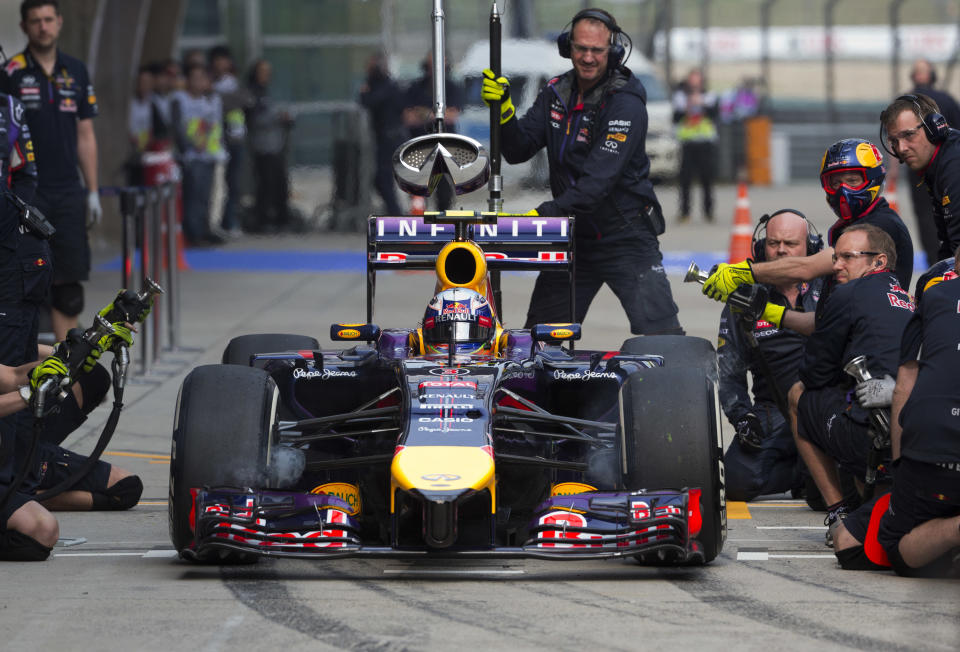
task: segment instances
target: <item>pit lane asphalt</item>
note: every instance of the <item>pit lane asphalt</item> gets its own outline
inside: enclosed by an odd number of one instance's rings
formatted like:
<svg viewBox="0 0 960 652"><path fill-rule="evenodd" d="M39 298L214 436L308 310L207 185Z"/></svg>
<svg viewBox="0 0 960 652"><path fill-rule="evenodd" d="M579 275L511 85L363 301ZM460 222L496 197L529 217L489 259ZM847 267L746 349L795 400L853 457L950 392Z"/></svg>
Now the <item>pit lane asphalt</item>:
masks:
<svg viewBox="0 0 960 652"><path fill-rule="evenodd" d="M403 562L393 560L265 561L246 567L194 566L174 559L168 537L166 502L170 433L177 390L184 375L195 365L216 362L230 337L249 332L290 332L316 335L325 346L329 322L364 319L364 278L360 272L249 272L196 270L182 277L183 344L196 350L166 355L152 378L136 380L127 391L125 411L105 459L139 473L146 483L142 503L127 513L58 513L62 536L86 542L60 547L46 564L0 564L0 647L7 649L213 650L254 648L379 650L570 649L634 650L651 643L683 649L911 649L954 650L960 630L960 582L905 579L889 573L841 572L823 541L822 516L785 497L729 506L729 536L723 554L706 568L648 569L618 560L554 562L532 560ZM402 273L378 277L377 322L395 327L417 322L433 285L428 273ZM669 225L663 250L707 252L726 249L735 188L718 190L718 224ZM363 251L361 234L317 234L269 239L246 238L228 245L227 250ZM613 348L630 334L615 298L605 288L584 323L584 347ZM785 205L802 209L823 229L831 223L817 185L751 192L753 216ZM672 273L671 281L684 327L692 334L714 339L719 308ZM512 274L504 285L507 325L522 322L533 276ZM117 291L117 272L99 269L89 285L87 319ZM101 407L67 442L78 451L90 451L108 413ZM670 217L675 191L660 191ZM98 254L101 265L110 261L111 251Z"/></svg>

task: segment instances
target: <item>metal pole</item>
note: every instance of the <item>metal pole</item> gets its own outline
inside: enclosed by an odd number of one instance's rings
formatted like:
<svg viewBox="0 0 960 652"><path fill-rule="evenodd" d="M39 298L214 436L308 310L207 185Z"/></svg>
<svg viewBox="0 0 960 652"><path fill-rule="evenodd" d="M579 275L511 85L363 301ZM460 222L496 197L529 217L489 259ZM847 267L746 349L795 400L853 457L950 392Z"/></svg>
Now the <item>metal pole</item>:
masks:
<svg viewBox="0 0 960 652"><path fill-rule="evenodd" d="M490 104L490 150L491 172L489 191L488 209L492 212L500 213L503 205L502 192L501 159L501 127L500 122L501 102L497 101ZM499 78L501 73L501 47L502 27L497 3L493 1L490 14L489 27L490 67L495 79Z"/></svg>
<svg viewBox="0 0 960 652"><path fill-rule="evenodd" d="M826 0L824 7L825 41L826 87L826 100L828 120L831 124L837 124L837 112L835 92L835 66L833 42L834 10L840 0Z"/></svg>
<svg viewBox="0 0 960 652"><path fill-rule="evenodd" d="M433 66L434 106L436 133L442 133L444 129L444 118L446 109L445 96L445 55L444 22L443 0L434 0L432 17L433 25Z"/></svg>
<svg viewBox="0 0 960 652"><path fill-rule="evenodd" d="M136 193L128 189L122 189L119 196L122 225L122 235L121 239L122 253L121 276L121 288L130 289L134 254L135 254L137 198Z"/></svg>
<svg viewBox="0 0 960 652"><path fill-rule="evenodd" d="M671 0L663 0L661 7L661 11L664 16L664 34L665 38L664 59L664 75L669 90L673 89L673 69L671 51L671 33L673 25L673 4Z"/></svg>
<svg viewBox="0 0 960 652"><path fill-rule="evenodd" d="M151 202L149 208L150 213L151 239L150 243L151 259L150 263L151 279L161 279L163 263L162 249L163 251L161 194L159 186L151 194ZM163 300L162 295L155 300L150 319L150 328L152 332L151 362L155 362L159 356L162 339L163 315ZM146 289L141 286L141 291Z"/></svg>
<svg viewBox="0 0 960 652"><path fill-rule="evenodd" d="M761 37L761 66L762 100L761 105L765 110L769 110L770 96L771 65L770 58L770 37L771 15L773 6L778 0L763 0L760 9Z"/></svg>
<svg viewBox="0 0 960 652"><path fill-rule="evenodd" d="M710 24L709 15L709 10L710 0L701 0L700 5L700 18L702 35L700 68L705 89L709 76L709 65L710 61L709 44L709 28Z"/></svg>
<svg viewBox="0 0 960 652"><path fill-rule="evenodd" d="M141 271L140 275L141 279L148 277L151 271L150 264L153 231L152 222L154 216L153 211L149 209L141 211L140 230L141 247L140 252ZM142 375L150 374L152 361L151 356L153 348L153 330L146 320L141 326L141 332L139 337L140 345L140 370ZM145 206L149 207L150 203L155 200L151 197L156 191L152 188L147 188L145 192L146 198Z"/></svg>
<svg viewBox="0 0 960 652"><path fill-rule="evenodd" d="M889 7L889 16L891 32L892 51L891 52L891 97L896 97L900 91L900 82L899 78L900 62L900 12L903 4L903 0L891 0Z"/></svg>
<svg viewBox="0 0 960 652"><path fill-rule="evenodd" d="M173 350L177 350L180 345L180 306L178 257L177 228L177 206L178 186L177 182L168 182L163 187L165 192L167 229L167 265L168 321L169 347Z"/></svg>

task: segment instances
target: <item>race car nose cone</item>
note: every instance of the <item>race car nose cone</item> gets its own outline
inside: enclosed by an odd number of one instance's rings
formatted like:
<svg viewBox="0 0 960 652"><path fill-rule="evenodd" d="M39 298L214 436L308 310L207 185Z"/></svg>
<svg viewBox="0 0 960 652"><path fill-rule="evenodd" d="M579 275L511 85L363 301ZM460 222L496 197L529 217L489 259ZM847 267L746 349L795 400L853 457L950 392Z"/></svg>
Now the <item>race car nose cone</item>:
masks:
<svg viewBox="0 0 960 652"><path fill-rule="evenodd" d="M396 490L416 491L429 501L455 500L470 490L490 489L492 498L494 491L494 461L489 452L483 448L468 446L407 446L396 454L391 465L391 511L393 511Z"/></svg>
<svg viewBox="0 0 960 652"><path fill-rule="evenodd" d="M393 156L394 177L402 191L418 196L431 196L443 178L449 179L458 195L468 193L483 187L488 181L490 173L489 157L481 144L472 138L456 134L441 133L424 135L410 140L398 147Z"/></svg>

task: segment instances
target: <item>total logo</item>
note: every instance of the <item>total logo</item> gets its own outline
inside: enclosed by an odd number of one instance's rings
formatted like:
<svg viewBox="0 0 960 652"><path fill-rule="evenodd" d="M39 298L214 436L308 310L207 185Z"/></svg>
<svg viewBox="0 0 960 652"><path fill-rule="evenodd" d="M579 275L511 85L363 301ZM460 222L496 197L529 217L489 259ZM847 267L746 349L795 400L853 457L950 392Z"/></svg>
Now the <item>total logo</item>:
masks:
<svg viewBox="0 0 960 652"><path fill-rule="evenodd" d="M292 373L293 377L297 379L319 379L323 380L334 377L356 377L358 372L351 370L344 370L330 369L326 368L322 370L309 370L301 368L295 368Z"/></svg>

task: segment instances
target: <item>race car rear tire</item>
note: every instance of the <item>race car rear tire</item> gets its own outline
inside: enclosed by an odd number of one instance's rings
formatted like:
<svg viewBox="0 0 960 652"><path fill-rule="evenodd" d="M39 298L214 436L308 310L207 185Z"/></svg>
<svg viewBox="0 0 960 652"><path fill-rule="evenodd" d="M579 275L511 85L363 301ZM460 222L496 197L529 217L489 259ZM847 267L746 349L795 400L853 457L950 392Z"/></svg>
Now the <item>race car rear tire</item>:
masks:
<svg viewBox="0 0 960 652"><path fill-rule="evenodd" d="M258 560L256 555L226 550L212 559L197 559L188 550L195 536L190 523L190 514L193 507L192 488L224 486L262 488L267 484L267 469L275 436L276 409L278 394L276 385L268 373L260 369L230 365L208 365L195 368L183 381L177 401L171 455L168 511L171 540L182 558L217 563L250 563Z"/></svg>
<svg viewBox="0 0 960 652"><path fill-rule="evenodd" d="M623 386L621 396L622 407L621 440L626 465L624 481L626 490L700 488L702 527L697 539L703 545L705 562L713 560L721 551L726 535L726 515L723 467L716 385L706 377L702 368L665 366L633 372Z"/></svg>
<svg viewBox="0 0 960 652"><path fill-rule="evenodd" d="M231 364L249 366L251 356L258 353L273 353L285 351L316 350L320 348L318 339L308 336L293 334L249 334L233 338L224 350L221 361L225 364Z"/></svg>
<svg viewBox="0 0 960 652"><path fill-rule="evenodd" d="M716 382L718 377L716 352L712 343L704 338L680 335L654 335L636 337L625 340L621 348L621 352L635 354L655 354L664 356L664 366L674 368L679 366L686 367L694 367L702 369L708 378Z"/></svg>

